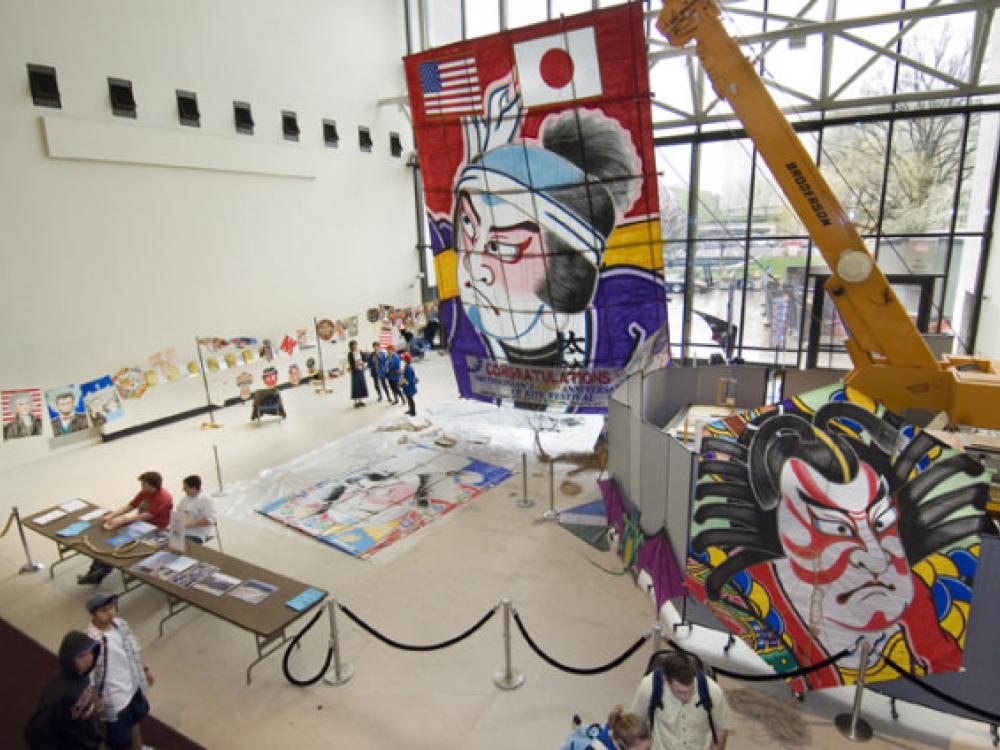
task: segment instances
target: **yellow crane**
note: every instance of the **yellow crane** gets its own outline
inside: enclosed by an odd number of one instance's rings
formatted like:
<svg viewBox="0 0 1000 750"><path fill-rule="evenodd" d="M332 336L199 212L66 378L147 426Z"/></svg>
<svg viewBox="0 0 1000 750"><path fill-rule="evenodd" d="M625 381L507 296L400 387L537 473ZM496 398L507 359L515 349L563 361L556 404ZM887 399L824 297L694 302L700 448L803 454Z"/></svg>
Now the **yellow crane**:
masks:
<svg viewBox="0 0 1000 750"><path fill-rule="evenodd" d="M694 40L695 50L718 95L728 102L832 271L825 287L850 332L845 344L854 366L845 383L897 412L908 409L947 413L952 423L1000 430L1000 376L997 364L989 359L947 355L939 362L928 347L822 175L740 47L724 27L716 0L664 0L656 25L672 46L681 47Z"/></svg>

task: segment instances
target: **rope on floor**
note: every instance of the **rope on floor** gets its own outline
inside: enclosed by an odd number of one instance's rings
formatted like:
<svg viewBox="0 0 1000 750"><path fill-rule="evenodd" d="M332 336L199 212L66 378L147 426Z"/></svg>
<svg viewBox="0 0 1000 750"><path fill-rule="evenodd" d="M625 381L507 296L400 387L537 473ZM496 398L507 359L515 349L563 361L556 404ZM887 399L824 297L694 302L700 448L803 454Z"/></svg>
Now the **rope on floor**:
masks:
<svg viewBox="0 0 1000 750"><path fill-rule="evenodd" d="M305 633L309 631L323 614L326 608L320 607L309 622L290 642L283 656L282 663L282 669L285 677L291 684L301 687L305 687L316 683L326 674L332 660L334 651L332 643L329 645L323 665L317 674L313 677L305 679L298 679L291 674L289 663L291 655Z"/></svg>

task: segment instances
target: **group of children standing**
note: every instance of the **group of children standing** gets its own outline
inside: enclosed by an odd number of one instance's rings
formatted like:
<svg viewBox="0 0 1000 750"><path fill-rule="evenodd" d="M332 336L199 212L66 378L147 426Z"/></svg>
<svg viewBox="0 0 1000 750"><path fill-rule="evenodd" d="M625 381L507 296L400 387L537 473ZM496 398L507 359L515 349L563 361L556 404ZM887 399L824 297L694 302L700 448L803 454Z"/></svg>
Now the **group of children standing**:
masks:
<svg viewBox="0 0 1000 750"><path fill-rule="evenodd" d="M351 374L351 395L355 407L365 406L364 399L369 397L364 371L366 366L372 379L376 393L380 402L384 399L393 405L402 402L410 416L415 416L415 400L417 380L409 352L397 353L393 345L388 345L384 351L378 342L372 342L372 352L359 352L357 340L350 340L349 345L348 361Z"/></svg>

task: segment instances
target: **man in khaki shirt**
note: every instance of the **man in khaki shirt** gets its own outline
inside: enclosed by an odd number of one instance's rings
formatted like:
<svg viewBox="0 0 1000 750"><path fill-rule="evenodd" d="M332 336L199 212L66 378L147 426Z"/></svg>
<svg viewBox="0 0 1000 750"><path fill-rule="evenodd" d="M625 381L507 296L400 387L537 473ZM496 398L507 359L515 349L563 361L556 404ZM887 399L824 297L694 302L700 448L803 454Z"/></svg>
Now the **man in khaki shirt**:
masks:
<svg viewBox="0 0 1000 750"><path fill-rule="evenodd" d="M696 681L697 667L694 657L678 652L667 652L656 664L662 671L664 684L661 699L662 707L655 707L651 728L653 737L652 750L724 750L730 725L729 709L721 687L712 679L706 676L707 685L712 704L711 714L717 740L713 742L708 712L700 705ZM642 716L648 716L652 697L654 676L652 672L642 679L632 703L631 711Z"/></svg>

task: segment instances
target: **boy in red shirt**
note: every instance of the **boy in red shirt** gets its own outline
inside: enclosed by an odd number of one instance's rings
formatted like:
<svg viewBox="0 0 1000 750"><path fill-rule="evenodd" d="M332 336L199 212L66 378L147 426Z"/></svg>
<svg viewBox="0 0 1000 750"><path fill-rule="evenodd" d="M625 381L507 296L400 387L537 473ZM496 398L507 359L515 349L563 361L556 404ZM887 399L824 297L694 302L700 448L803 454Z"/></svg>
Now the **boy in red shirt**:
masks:
<svg viewBox="0 0 1000 750"><path fill-rule="evenodd" d="M115 529L129 524L135 521L145 521L161 528L166 528L169 524L172 502L172 496L162 487L163 481L160 472L148 471L138 476L141 486L139 493L126 505L105 515L102 520L105 529ZM78 585L97 584L113 570L113 567L94 559L87 573L78 577Z"/></svg>

